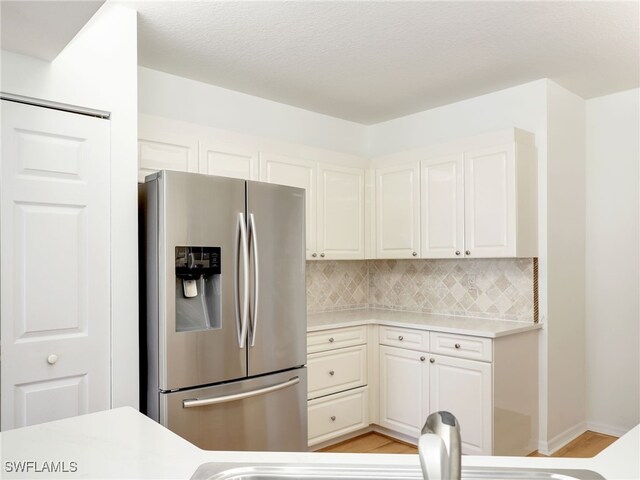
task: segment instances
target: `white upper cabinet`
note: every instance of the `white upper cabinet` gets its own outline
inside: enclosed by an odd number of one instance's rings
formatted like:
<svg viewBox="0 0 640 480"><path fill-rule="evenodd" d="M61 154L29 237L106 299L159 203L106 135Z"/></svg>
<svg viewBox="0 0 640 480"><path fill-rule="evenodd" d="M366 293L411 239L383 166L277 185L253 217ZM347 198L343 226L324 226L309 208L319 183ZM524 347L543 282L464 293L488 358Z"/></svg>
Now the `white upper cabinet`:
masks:
<svg viewBox="0 0 640 480"><path fill-rule="evenodd" d="M333 259L364 259L364 170L325 164L319 164L318 201L318 214L317 245L320 258Z"/></svg>
<svg viewBox="0 0 640 480"><path fill-rule="evenodd" d="M259 176L259 163L258 152L249 148L208 139L205 139L200 142L200 148L199 171L206 174L250 180L258 180Z"/></svg>
<svg viewBox="0 0 640 480"><path fill-rule="evenodd" d="M310 161L275 154L260 152L260 180L267 182L306 189L306 258L312 258L313 254L317 254L316 232L317 220L317 194L316 190L317 180L317 163Z"/></svg>
<svg viewBox="0 0 640 480"><path fill-rule="evenodd" d="M376 258L411 258L419 256L420 230L420 166L417 161L412 163L376 169L375 174L376 244Z"/></svg>
<svg viewBox="0 0 640 480"><path fill-rule="evenodd" d="M155 128L145 128L141 126L139 130L138 141L138 181L143 183L146 176L160 170L171 170L189 172L198 172L198 156L199 146L197 137L189 134L162 130Z"/></svg>
<svg viewBox="0 0 640 480"><path fill-rule="evenodd" d="M478 258L487 257L531 257L537 255L537 165L534 146L512 142L504 145L465 151L464 156L465 213L464 228L465 256Z"/></svg>
<svg viewBox="0 0 640 480"><path fill-rule="evenodd" d="M462 154L457 154L424 160L421 163L421 257L426 258L455 258L463 255L464 247L464 179L463 172L464 158Z"/></svg>
<svg viewBox="0 0 640 480"><path fill-rule="evenodd" d="M260 152L260 179L267 182L297 187L306 189L306 221L307 259L364 259L364 170L360 169L333 165L268 153Z"/></svg>

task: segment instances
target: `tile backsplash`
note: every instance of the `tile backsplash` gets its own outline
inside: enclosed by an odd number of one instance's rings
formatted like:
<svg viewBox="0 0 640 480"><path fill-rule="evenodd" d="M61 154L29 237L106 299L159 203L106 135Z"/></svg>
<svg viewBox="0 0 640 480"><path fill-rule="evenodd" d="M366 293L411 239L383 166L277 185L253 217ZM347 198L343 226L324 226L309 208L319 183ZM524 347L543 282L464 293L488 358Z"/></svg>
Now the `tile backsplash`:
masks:
<svg viewBox="0 0 640 480"><path fill-rule="evenodd" d="M525 321L534 321L534 263L532 258L520 259L398 260L328 261L307 261L307 312L312 313L353 308L373 307L418 312L463 315Z"/></svg>

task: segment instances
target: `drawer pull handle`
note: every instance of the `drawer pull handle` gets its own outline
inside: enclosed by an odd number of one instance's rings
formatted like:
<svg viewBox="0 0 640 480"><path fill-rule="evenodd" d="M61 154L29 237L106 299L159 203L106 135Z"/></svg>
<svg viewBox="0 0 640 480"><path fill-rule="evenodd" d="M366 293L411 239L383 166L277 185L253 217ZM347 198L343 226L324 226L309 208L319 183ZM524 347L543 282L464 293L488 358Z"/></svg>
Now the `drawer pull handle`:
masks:
<svg viewBox="0 0 640 480"><path fill-rule="evenodd" d="M330 419L331 417L331 421L335 421L336 420L336 416L331 416Z"/></svg>
<svg viewBox="0 0 640 480"><path fill-rule="evenodd" d="M401 341L403 341L403 337L401 334L399 337L398 335L398 340Z"/></svg>
<svg viewBox="0 0 640 480"><path fill-rule="evenodd" d="M420 361L425 361L426 358L423 356L421 356L420 359Z"/></svg>
<svg viewBox="0 0 640 480"><path fill-rule="evenodd" d="M435 359L434 358L430 358L430 363L435 363Z"/></svg>
<svg viewBox="0 0 640 480"><path fill-rule="evenodd" d="M331 370L330 372L329 370L329 375L332 376L334 376L335 372L336 371Z"/></svg>
<svg viewBox="0 0 640 480"><path fill-rule="evenodd" d="M330 337L329 340L330 343L333 343L334 342L334 338L332 337Z"/></svg>
<svg viewBox="0 0 640 480"><path fill-rule="evenodd" d="M460 349L461 347L461 345L457 343L454 345L455 349Z"/></svg>

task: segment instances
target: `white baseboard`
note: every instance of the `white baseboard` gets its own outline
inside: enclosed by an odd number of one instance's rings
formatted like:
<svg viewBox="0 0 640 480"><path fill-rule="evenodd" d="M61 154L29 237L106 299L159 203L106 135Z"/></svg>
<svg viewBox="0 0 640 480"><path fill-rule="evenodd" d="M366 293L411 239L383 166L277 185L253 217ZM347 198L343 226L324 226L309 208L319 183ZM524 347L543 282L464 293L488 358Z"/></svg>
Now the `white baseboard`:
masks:
<svg viewBox="0 0 640 480"><path fill-rule="evenodd" d="M588 430L586 422L581 422L569 428L547 441L540 440L538 446L538 452L549 456Z"/></svg>
<svg viewBox="0 0 640 480"><path fill-rule="evenodd" d="M604 423L588 421L587 424L587 430L595 432L613 436L620 437L627 433L631 429L618 426L609 425Z"/></svg>

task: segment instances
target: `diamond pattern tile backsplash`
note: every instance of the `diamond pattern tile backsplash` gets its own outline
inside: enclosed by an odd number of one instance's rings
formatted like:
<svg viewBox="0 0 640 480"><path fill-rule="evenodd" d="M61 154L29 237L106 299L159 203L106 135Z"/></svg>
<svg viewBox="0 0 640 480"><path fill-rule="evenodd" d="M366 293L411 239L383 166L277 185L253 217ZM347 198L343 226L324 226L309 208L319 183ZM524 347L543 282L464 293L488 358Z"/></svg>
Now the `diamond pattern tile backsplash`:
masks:
<svg viewBox="0 0 640 480"><path fill-rule="evenodd" d="M312 313L353 308L373 307L418 312L473 316L525 321L533 321L534 311L534 274L533 259L508 259L418 260L311 261L307 262L307 312Z"/></svg>

